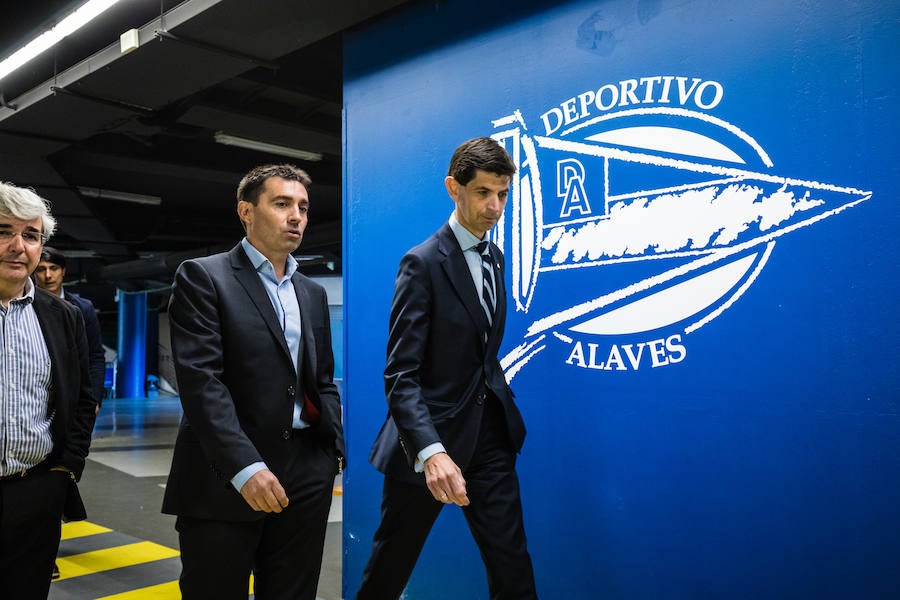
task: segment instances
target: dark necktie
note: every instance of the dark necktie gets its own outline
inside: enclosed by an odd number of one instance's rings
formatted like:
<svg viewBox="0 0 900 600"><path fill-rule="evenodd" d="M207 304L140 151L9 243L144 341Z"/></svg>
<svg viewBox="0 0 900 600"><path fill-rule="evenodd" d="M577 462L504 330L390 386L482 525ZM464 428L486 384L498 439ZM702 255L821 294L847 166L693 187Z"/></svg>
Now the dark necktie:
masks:
<svg viewBox="0 0 900 600"><path fill-rule="evenodd" d="M482 259L482 268L483 282L481 298L482 307L485 311L487 317L489 330L492 324L494 314L496 307L496 296L493 283L493 263L489 248L489 241L482 241L475 247Z"/></svg>

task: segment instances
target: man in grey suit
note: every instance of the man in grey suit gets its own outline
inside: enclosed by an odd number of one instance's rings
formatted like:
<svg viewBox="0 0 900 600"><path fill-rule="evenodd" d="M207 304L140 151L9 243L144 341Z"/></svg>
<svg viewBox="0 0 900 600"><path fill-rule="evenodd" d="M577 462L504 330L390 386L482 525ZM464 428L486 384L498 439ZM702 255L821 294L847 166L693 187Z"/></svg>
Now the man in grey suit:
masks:
<svg viewBox="0 0 900 600"><path fill-rule="evenodd" d="M35 287L29 276L37 265L44 242L55 231L55 222L44 200L30 190L0 182L0 584L3 597L30 600L48 597L52 568L61 537L60 519L84 519L84 509L75 482L81 477L90 443L96 408L89 377L87 344L82 316L76 307Z"/></svg>
<svg viewBox="0 0 900 600"><path fill-rule="evenodd" d="M491 599L536 599L531 559L527 550L515 461L525 437L525 427L497 357L504 332L506 304L502 253L486 236L501 217L516 167L507 152L491 138L482 137L467 141L455 150L444 183L455 208L447 223L402 258L394 288L384 378L389 414L373 446L369 461L384 474L381 523L374 537L373 549L356 600L386 600L400 597L434 521L445 504L457 504L462 510L485 563Z"/></svg>
<svg viewBox="0 0 900 600"><path fill-rule="evenodd" d="M324 288L297 272L297 262L291 255L299 246L309 217L309 175L292 165L272 165L254 168L239 182L237 212L247 236L229 252L184 262L177 271L169 311L173 356L184 416L178 433L162 511L176 516L183 565L180 583L183 599L246 599L250 572L254 574L256 599L315 599L334 480L344 453L340 400L333 379L334 366L327 299Z"/></svg>

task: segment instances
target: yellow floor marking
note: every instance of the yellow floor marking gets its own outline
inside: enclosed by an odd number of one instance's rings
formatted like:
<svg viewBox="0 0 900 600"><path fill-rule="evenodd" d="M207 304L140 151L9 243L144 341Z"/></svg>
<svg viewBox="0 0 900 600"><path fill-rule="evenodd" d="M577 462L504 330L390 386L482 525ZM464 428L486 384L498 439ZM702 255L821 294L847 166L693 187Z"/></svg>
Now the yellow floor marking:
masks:
<svg viewBox="0 0 900 600"><path fill-rule="evenodd" d="M138 589L113 595L95 599L97 600L171 600L176 598L180 598L180 591L178 581L174 581Z"/></svg>
<svg viewBox="0 0 900 600"><path fill-rule="evenodd" d="M143 541L141 542L58 558L57 562L61 575L60 580L63 580L84 575L153 561L178 556L179 552L155 543Z"/></svg>
<svg viewBox="0 0 900 600"><path fill-rule="evenodd" d="M96 600L172 600L180 597L180 589L177 581L174 581L156 585L95 599ZM253 594L253 577L251 574L248 591L248 594Z"/></svg>
<svg viewBox="0 0 900 600"><path fill-rule="evenodd" d="M75 521L77 522L63 523L61 531L62 535L61 539L64 540L104 533L112 531L111 529L86 521Z"/></svg>

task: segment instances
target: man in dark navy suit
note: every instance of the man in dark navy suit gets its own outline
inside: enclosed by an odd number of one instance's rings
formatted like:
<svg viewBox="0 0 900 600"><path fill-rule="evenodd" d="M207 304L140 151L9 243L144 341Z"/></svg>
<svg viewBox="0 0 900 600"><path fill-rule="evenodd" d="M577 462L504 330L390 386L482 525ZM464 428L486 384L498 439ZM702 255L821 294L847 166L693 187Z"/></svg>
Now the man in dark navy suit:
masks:
<svg viewBox="0 0 900 600"><path fill-rule="evenodd" d="M39 263L33 274L37 286L63 299L76 306L80 311L84 320L89 352L89 364L92 388L98 404L102 403L104 392L105 362L105 353L102 342L100 325L96 309L91 301L63 288L63 283L66 273L66 257L58 250L48 246L44 246Z"/></svg>
<svg viewBox="0 0 900 600"><path fill-rule="evenodd" d="M184 415L177 438L162 511L176 515L183 567L180 582L183 600L247 599L249 575L254 572L256 600L288 599L311 600L315 599L334 480L344 453L340 399L333 378L334 364L326 290L297 271L297 262L291 254L299 247L308 219L310 177L293 165L269 165L251 170L237 186L237 212L247 236L228 252L184 262L177 271L169 311L174 362Z"/></svg>
<svg viewBox="0 0 900 600"><path fill-rule="evenodd" d="M389 413L372 449L370 460L384 475L381 523L374 537L373 549L356 600L399 599L434 521L445 504L460 505L485 563L491 599L536 599L532 565L526 543L515 462L525 436L525 427L497 357L504 330L506 303L502 252L488 240L487 233L502 216L515 166L508 153L491 138L481 137L463 143L453 154L444 184L456 207L449 219L435 234L408 252L400 262L391 310L384 379Z"/></svg>

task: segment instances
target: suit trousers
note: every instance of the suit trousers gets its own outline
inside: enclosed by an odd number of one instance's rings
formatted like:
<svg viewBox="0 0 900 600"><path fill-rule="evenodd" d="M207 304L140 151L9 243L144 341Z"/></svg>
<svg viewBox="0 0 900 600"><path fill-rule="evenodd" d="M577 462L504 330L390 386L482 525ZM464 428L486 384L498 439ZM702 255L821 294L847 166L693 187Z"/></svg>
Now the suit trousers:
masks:
<svg viewBox="0 0 900 600"><path fill-rule="evenodd" d="M472 461L463 472L470 504L462 509L471 533L479 548L487 573L489 593L492 600L524 600L537 598L531 560L527 548L520 498L519 482L515 469L516 455L509 441L503 410L498 400L489 392ZM356 600L386 600L399 598L406 585L432 526L444 505L435 500L426 486L410 484L386 476L384 480L381 523L375 534L372 554L365 569Z"/></svg>
<svg viewBox="0 0 900 600"><path fill-rule="evenodd" d="M180 582L183 600L215 600L247 599L251 571L254 576L254 592L256 600L315 600L334 482L336 460L332 444L306 428L296 433L291 442L294 446L294 459L288 469L287 481L280 481L289 498L289 505L279 513L266 513L259 519L251 521L225 521L201 519L179 516L176 521L183 567Z"/></svg>
<svg viewBox="0 0 900 600"><path fill-rule="evenodd" d="M70 476L68 472L43 470L33 472L22 478L14 477L0 481L0 584L2 588L1 596L19 600L43 600L48 596L52 570L60 542L61 530L60 525Z"/></svg>

